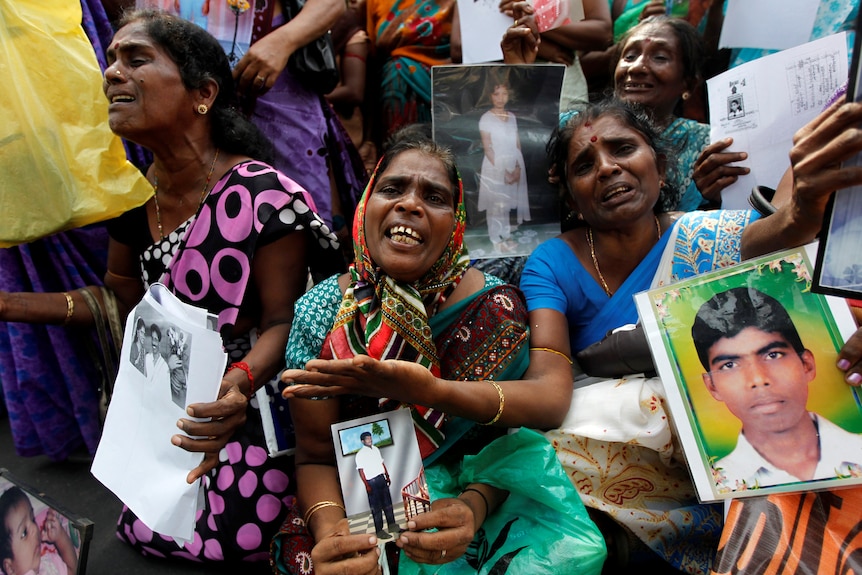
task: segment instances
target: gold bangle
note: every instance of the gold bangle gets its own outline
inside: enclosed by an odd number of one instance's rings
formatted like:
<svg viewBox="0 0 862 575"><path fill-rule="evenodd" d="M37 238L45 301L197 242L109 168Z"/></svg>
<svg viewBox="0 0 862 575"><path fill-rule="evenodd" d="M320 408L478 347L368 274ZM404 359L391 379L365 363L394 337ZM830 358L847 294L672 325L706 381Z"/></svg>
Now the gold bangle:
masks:
<svg viewBox="0 0 862 575"><path fill-rule="evenodd" d="M528 349L531 351L543 351L553 353L558 355L564 358L570 365L573 364L573 360L568 356L562 352L551 348L543 347L532 347Z"/></svg>
<svg viewBox="0 0 862 575"><path fill-rule="evenodd" d="M322 501L315 504L308 509L305 514L303 520L306 525L307 526L314 513L326 507L337 507L341 509L346 515L346 510L344 506L338 502L326 500L327 501Z"/></svg>
<svg viewBox="0 0 862 575"><path fill-rule="evenodd" d="M482 425L492 425L498 422L503 412L505 404L505 397L502 389L499 384L492 380L485 380L495 388L498 394L499 401L499 405L498 410L496 414L493 419L486 423L482 423Z"/></svg>
<svg viewBox="0 0 862 575"><path fill-rule="evenodd" d="M62 292L66 300L67 306L67 310L65 318L62 325L67 325L71 319L74 313L74 301L71 295L67 292Z"/></svg>

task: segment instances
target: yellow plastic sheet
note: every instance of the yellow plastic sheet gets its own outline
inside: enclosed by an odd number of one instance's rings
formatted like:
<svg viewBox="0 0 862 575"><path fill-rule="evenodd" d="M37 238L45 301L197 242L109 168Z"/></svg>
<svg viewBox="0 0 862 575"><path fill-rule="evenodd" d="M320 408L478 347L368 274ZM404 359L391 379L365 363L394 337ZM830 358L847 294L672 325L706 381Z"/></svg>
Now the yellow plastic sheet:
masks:
<svg viewBox="0 0 862 575"><path fill-rule="evenodd" d="M102 92L102 76L92 47L81 26L82 11L78 0L0 0L0 162L0 248L30 241L49 234L111 218L145 202L153 192L149 183L126 158L121 140L109 130L107 120L107 101Z"/></svg>

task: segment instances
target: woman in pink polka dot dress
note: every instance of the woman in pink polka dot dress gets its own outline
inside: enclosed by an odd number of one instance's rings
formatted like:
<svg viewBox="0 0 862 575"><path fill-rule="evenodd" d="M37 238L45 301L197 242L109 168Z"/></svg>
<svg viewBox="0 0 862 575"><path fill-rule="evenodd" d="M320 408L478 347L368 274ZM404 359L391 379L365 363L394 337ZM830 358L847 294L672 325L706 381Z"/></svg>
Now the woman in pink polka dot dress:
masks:
<svg viewBox="0 0 862 575"><path fill-rule="evenodd" d="M109 50L105 82L111 128L118 134L153 150L154 162L146 172L157 191L152 199L109 224L111 239L106 282L129 308L136 303L148 285L159 280L185 301L215 313L231 366L224 376L217 402L188 406L189 414L206 422L181 419L174 445L204 454L201 465L188 473L190 482L202 477L206 506L199 514L193 540L184 544L151 531L127 509L119 521L117 535L146 555L215 562L268 561L269 543L295 493L292 458L269 458L256 399L250 399L255 388L272 383L283 362L283 353L293 317L293 302L305 290L310 262L330 273L341 262L335 238L315 211L312 198L300 186L270 166L271 148L263 135L234 109L235 90L225 53L215 39L198 26L160 12L140 12L126 17Z"/></svg>

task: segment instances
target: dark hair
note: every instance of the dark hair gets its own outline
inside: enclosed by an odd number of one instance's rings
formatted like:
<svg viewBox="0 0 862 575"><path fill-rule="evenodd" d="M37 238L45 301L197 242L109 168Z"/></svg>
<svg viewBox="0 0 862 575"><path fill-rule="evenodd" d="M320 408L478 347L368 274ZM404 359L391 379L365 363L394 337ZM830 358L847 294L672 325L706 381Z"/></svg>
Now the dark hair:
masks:
<svg viewBox="0 0 862 575"><path fill-rule="evenodd" d="M136 322L135 323L135 332L139 331L142 328L146 329L146 325L144 320L142 317L138 317Z"/></svg>
<svg viewBox="0 0 862 575"><path fill-rule="evenodd" d="M622 57L625 46L630 37L645 28L651 26L665 26L669 28L676 38L680 49L683 67L683 79L692 86L701 80L701 65L705 59L705 47L702 39L696 29L687 20L660 15L654 15L645 19L627 31L616 45L611 60L611 76L613 80L617 64Z"/></svg>
<svg viewBox="0 0 862 575"><path fill-rule="evenodd" d="M6 518L9 512L20 504L25 503L29 506L32 516L33 509L29 499L23 490L16 486L12 486L3 493L0 497L0 561L13 558L12 545L12 533L8 531L6 524Z"/></svg>
<svg viewBox="0 0 862 575"><path fill-rule="evenodd" d="M387 140L383 154L378 163L375 173L377 177L384 172L393 159L405 151L415 150L436 158L443 164L453 188L453 197L458 201L457 192L459 185L460 177L454 156L449 148L437 144L431 137L431 126L427 124L411 124L400 129L391 135Z"/></svg>
<svg viewBox="0 0 862 575"><path fill-rule="evenodd" d="M367 431L360 434L360 440L364 440L366 437L371 438L372 436L373 435L369 432Z"/></svg>
<svg viewBox="0 0 862 575"><path fill-rule="evenodd" d="M161 342L162 336L162 334L160 329L157 324L153 323L150 327L149 331L151 335L154 333L158 335L158 338Z"/></svg>
<svg viewBox="0 0 862 575"><path fill-rule="evenodd" d="M710 371L708 357L710 348L722 338L733 338L746 328L753 327L767 333L779 333L793 348L799 356L806 350L797 330L784 306L774 298L756 289L748 287L737 287L717 294L701 305L695 317L691 330L693 342L700 360L706 371Z"/></svg>
<svg viewBox="0 0 862 575"><path fill-rule="evenodd" d="M274 157L272 144L257 127L239 112L237 94L229 63L223 48L211 34L196 24L161 10L145 9L125 13L119 23L120 27L137 22L142 23L148 36L165 51L178 68L183 85L190 90L202 87L209 80L215 81L218 86L218 94L209 112L212 119L212 138L215 145L226 152L248 156L271 164Z"/></svg>
<svg viewBox="0 0 862 575"><path fill-rule="evenodd" d="M641 134L655 153L657 158L665 157L666 173L665 181L655 207L656 214L674 210L680 198L680 191L667 182L671 181L670 172L675 170L675 150L662 135L642 106L624 101L614 97L611 97L587 106L566 120L554 130L546 147L549 164L559 177L562 191L567 195L571 196L567 176L569 147L576 132L588 122L593 122L603 116L608 115L616 118L630 128Z"/></svg>

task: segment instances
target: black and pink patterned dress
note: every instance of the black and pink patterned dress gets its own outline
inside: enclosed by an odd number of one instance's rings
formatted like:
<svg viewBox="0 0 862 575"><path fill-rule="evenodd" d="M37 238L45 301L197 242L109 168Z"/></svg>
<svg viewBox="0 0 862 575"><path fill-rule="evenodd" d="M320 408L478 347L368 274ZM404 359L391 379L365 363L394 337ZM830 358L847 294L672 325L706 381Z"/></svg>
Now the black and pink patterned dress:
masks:
<svg viewBox="0 0 862 575"><path fill-rule="evenodd" d="M216 183L198 213L162 240L152 244L144 207L134 209L111 223L109 230L113 239L131 246L140 256L142 278L147 285L159 280L183 300L218 315L218 327L231 363L242 359L251 347L251 333L236 334L233 328L251 285L252 258L258 248L295 231L309 233L307 261L314 263L316 273L333 273L341 262L336 238L316 213L313 202L305 189L263 162L249 161L236 165ZM292 456L268 457L256 398L249 403L246 423L220 453L220 464L203 479L206 507L198 515L194 539L185 545L150 530L126 508L118 521L117 536L146 555L183 558L203 562L268 561L270 538L277 531L288 507L293 503L295 491Z"/></svg>

